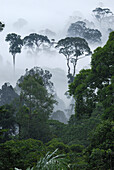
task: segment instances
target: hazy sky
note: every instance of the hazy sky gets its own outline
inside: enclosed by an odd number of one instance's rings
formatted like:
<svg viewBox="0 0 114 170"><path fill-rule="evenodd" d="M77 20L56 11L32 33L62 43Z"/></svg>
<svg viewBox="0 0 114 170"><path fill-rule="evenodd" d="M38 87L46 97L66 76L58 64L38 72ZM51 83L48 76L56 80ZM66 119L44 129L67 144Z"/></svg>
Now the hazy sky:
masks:
<svg viewBox="0 0 114 170"><path fill-rule="evenodd" d="M8 48L8 44L9 43L5 42L5 38L8 33L12 33L16 31L15 30L13 26L14 22L15 22L20 18L27 20L28 24L28 25L20 30L22 31L18 33L24 36L31 30L39 31L39 30L48 28L55 32L63 31L64 32L65 25L66 25L68 21L70 16L72 16L75 12L76 11L80 11L84 17L85 18L93 19L91 14L93 9L94 9L100 5L101 6L110 8L114 13L114 0L0 0L0 21L2 21L5 23L5 27L4 31L0 32L0 86L5 82L9 82L14 84L21 74L24 74L24 69L33 67L35 62L33 58L27 58L25 53L19 54L16 57L16 74L14 78L13 76L12 65L12 57L10 53L9 55ZM64 56L60 56L59 54L54 54L54 56L50 56L50 57L47 55L43 56L39 56L37 65L42 67L59 68L64 69L62 70L66 71L66 62ZM84 63L87 68L90 62L90 58L86 58L88 59L83 60L83 64L80 60L78 66L78 70L83 67Z"/></svg>
<svg viewBox="0 0 114 170"><path fill-rule="evenodd" d="M37 24L40 28L48 26L56 30L56 29L57 28L64 25L62 24L67 20L69 16L73 14L73 12L78 10L82 12L84 16L89 15L91 15L91 11L94 9L102 2L104 7L109 7L113 12L114 10L114 0L0 0L0 19L4 21L6 23L14 22L15 20L19 18L23 18L27 19L30 24L33 24L33 26Z"/></svg>

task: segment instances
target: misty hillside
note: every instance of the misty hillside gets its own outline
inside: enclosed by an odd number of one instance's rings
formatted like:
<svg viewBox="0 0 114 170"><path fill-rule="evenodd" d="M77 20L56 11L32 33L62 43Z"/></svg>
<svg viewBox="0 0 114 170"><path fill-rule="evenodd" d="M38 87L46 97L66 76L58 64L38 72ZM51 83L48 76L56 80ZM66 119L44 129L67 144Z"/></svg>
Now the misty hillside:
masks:
<svg viewBox="0 0 114 170"><path fill-rule="evenodd" d="M0 170L67 170L113 170L113 150L114 102L113 98L114 84L114 4L113 0L107 1L86 0L85 5L83 0L79 2L75 0L67 1L53 0L31 1L19 1L11 0L6 3L3 1L1 2L0 27Z"/></svg>

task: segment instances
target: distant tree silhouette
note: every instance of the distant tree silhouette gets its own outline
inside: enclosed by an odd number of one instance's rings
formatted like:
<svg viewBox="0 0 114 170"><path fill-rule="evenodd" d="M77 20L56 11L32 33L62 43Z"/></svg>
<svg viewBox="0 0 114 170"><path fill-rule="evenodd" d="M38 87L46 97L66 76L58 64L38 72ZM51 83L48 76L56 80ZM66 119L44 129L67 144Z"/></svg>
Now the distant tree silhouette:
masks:
<svg viewBox="0 0 114 170"><path fill-rule="evenodd" d="M90 43L97 43L101 41L101 36L102 36L101 32L97 29L91 29L86 27L86 23L82 21L78 21L74 23L72 23L68 29L68 36L76 37L80 37L85 39Z"/></svg>
<svg viewBox="0 0 114 170"><path fill-rule="evenodd" d="M41 47L44 48L47 44L47 47L50 43L50 41L47 36L40 35L36 33L33 33L29 35L25 37L24 36L23 42L24 46L32 50L33 53L37 53L40 49Z"/></svg>
<svg viewBox="0 0 114 170"><path fill-rule="evenodd" d="M9 42L10 47L9 48L9 52L12 54L13 58L13 64L15 70L15 57L17 53L21 53L22 45L23 47L23 42L20 35L14 34L16 33L10 33L12 34L8 34L5 40L8 42Z"/></svg>
<svg viewBox="0 0 114 170"><path fill-rule="evenodd" d="M19 97L17 93L15 92L13 88L9 83L5 83L2 87L2 89L0 89L0 106L7 104L11 104L11 102L15 99Z"/></svg>
<svg viewBox="0 0 114 170"><path fill-rule="evenodd" d="M68 70L68 76L71 80L73 75L74 78L76 71L76 69L77 61L83 57L89 55L91 52L87 42L85 41L87 40L77 37L66 37L68 38L62 39L57 43L56 49L57 48L59 48L59 53L62 54L66 57ZM73 73L71 74L70 62L71 63L73 64Z"/></svg>
<svg viewBox="0 0 114 170"><path fill-rule="evenodd" d="M113 14L109 8L101 8L99 7L97 8L92 11L95 18L100 22L106 17L112 16Z"/></svg>
<svg viewBox="0 0 114 170"><path fill-rule="evenodd" d="M0 32L3 31L3 30L5 26L5 24L3 24L0 20Z"/></svg>

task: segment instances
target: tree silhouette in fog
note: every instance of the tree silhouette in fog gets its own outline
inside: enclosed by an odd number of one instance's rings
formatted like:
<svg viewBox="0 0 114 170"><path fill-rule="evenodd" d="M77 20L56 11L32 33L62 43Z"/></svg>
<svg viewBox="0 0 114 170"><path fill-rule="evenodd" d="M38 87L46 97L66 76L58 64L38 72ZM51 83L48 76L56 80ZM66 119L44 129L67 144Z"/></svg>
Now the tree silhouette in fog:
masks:
<svg viewBox="0 0 114 170"><path fill-rule="evenodd" d="M16 33L12 33L7 35L5 40L8 42L9 42L10 47L9 48L9 52L12 54L13 58L13 64L15 70L15 57L17 53L21 53L22 45L23 47L23 42L20 35L14 34Z"/></svg>
<svg viewBox="0 0 114 170"><path fill-rule="evenodd" d="M0 20L0 32L3 31L3 30L5 26L5 24L3 24Z"/></svg>
<svg viewBox="0 0 114 170"><path fill-rule="evenodd" d="M33 33L29 35L25 37L24 36L23 42L24 46L28 48L28 49L32 51L32 53L33 53L37 54L40 50L46 48L50 45L50 41L47 36L40 35L36 33Z"/></svg>
<svg viewBox="0 0 114 170"><path fill-rule="evenodd" d="M62 39L59 41L58 42L56 48L59 48L59 53L64 55L66 57L68 70L68 77L70 80L71 82L76 73L76 69L77 61L83 57L87 56L87 55L91 54L90 48L89 48L88 44L85 39L77 37L68 37L64 39ZM71 73L71 71L70 62L73 66L73 73Z"/></svg>
<svg viewBox="0 0 114 170"><path fill-rule="evenodd" d="M68 36L73 37L78 37L86 39L86 41L88 41L89 43L93 43L92 44L101 42L101 38L102 36L101 32L97 29L95 29L87 28L86 23L82 21L78 21L74 23L72 23L68 29Z"/></svg>

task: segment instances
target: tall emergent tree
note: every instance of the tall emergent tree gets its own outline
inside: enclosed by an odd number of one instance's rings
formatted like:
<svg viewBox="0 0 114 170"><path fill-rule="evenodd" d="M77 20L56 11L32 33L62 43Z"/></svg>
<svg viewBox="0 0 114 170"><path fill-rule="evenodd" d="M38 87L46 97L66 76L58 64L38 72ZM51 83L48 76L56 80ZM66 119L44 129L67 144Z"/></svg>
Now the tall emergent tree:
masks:
<svg viewBox="0 0 114 170"><path fill-rule="evenodd" d="M30 49L30 51L31 49L33 53L36 53L40 50L42 50L40 49L46 47L44 46L49 46L50 42L50 41L47 36L40 35L36 33L33 33L29 35L25 37L24 36L23 42L24 46Z"/></svg>
<svg viewBox="0 0 114 170"><path fill-rule="evenodd" d="M105 119L107 119L107 117L113 120L114 119L113 108L114 102L113 98L114 84L114 31L112 32L111 32L108 40L105 46L102 49L101 47L97 48L92 56L92 63L91 61L92 67L92 72L94 80L94 85L97 89L98 90L97 93L99 102L101 102L102 103L105 110L104 115Z"/></svg>
<svg viewBox="0 0 114 170"><path fill-rule="evenodd" d="M46 88L48 85L48 84L50 77L48 77L45 79L44 76L43 72L42 71L42 75L43 76L39 75L40 71L38 73L38 67L27 72L26 75L21 78L18 82L19 87L21 88L20 101L20 108L18 113L17 114L17 119L19 127L19 133L20 138L25 138L23 139L31 138L38 139L43 141L47 141L50 139L49 132L49 127L47 123L46 123L49 117L53 110L53 105L55 102L51 93L50 94ZM47 78L47 84L44 80L46 80Z"/></svg>
<svg viewBox="0 0 114 170"><path fill-rule="evenodd" d="M104 47L98 47L94 52L92 56L91 67L92 65L91 69L87 70L81 70L79 74L77 74L75 78L73 83L71 83L69 87L71 95L73 95L75 99L75 116L74 123L76 122L75 119L79 117L82 118L81 121L85 119L83 119L83 115L88 115L89 116L93 115L94 111L93 114L92 112L95 107L95 110L94 110L97 117L96 122L98 119L99 123L99 124L95 130L94 128L90 134L90 143L88 147L87 146L85 154L86 162L88 164L85 169L102 169L106 170L109 169L113 170L113 157L114 153L113 152L114 124L114 98L113 94L114 90L114 39L114 32L112 32L109 37L108 41ZM85 120L91 120L92 121L91 117L87 119L88 117L87 116ZM95 112L96 108L99 112ZM84 128L87 129L86 125ZM98 105L101 106L97 108ZM73 121L73 119L69 121Z"/></svg>
<svg viewBox="0 0 114 170"><path fill-rule="evenodd" d="M95 9L92 11L94 17L97 21L99 25L99 27L102 31L103 29L103 33L105 30L104 38L106 36L107 32L109 33L113 31L114 31L114 15L112 11L108 8L101 8L99 7Z"/></svg>
<svg viewBox="0 0 114 170"><path fill-rule="evenodd" d="M15 57L17 53L21 53L22 45L23 47L23 42L20 35L14 34L16 33L10 33L12 34L8 34L5 40L8 42L9 42L10 47L9 48L9 52L12 54L13 58L13 64L15 70Z"/></svg>
<svg viewBox="0 0 114 170"><path fill-rule="evenodd" d="M86 56L91 54L91 52L87 42L85 41L87 40L77 37L68 37L64 39L62 39L59 41L58 42L56 48L59 48L59 53L64 55L66 57L68 70L68 76L72 75L74 78L76 71L76 69L77 61L82 58ZM71 73L71 70L70 63L74 64L73 65L73 73Z"/></svg>
<svg viewBox="0 0 114 170"><path fill-rule="evenodd" d="M109 37L109 39L106 44L103 48L99 47L95 50L93 55L92 56L92 63L91 61L92 68L89 70L82 70L75 78L73 83L69 86L70 88L70 94L74 96L76 103L75 112L76 110L76 115L86 114L86 108L88 111L89 107L91 111L93 107L94 108L94 101L101 102L105 110L104 114L104 118L106 119L108 118L113 119L114 117L113 110L113 106L114 102L113 99L113 95L114 85L113 87L114 81L113 75L114 73L114 32L112 32ZM82 107L85 102L85 109L82 110L83 107ZM89 114L92 112L90 111L87 113ZM87 100L87 104L86 102Z"/></svg>

